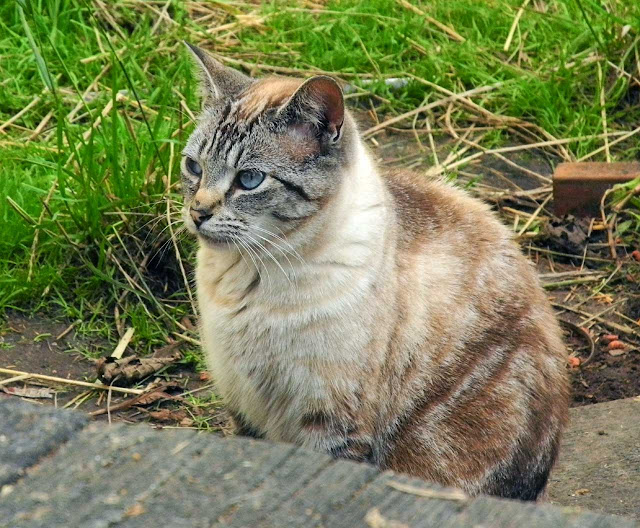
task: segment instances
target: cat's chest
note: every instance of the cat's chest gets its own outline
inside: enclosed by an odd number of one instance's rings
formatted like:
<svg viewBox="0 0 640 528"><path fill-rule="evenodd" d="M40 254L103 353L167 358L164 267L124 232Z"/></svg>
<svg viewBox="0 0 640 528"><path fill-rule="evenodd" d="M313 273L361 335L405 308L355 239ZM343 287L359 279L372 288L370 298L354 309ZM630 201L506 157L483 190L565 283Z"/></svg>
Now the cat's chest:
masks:
<svg viewBox="0 0 640 528"><path fill-rule="evenodd" d="M311 336L307 325L301 325L298 317L281 315L277 317L250 307L245 308L241 314L234 315L222 306L211 306L203 311L202 332L208 363L214 377L218 391L231 408L244 414L250 423L267 432L272 440L294 441L298 430L298 419L306 407L313 407L330 397L326 374L315 359L321 356L326 349L326 341L320 336Z"/></svg>
<svg viewBox="0 0 640 528"><path fill-rule="evenodd" d="M360 351L368 338L367 334L348 313L362 304L358 297L365 287L337 288L333 291L327 287L328 282L325 278L323 287L307 285L301 279L296 286L283 284L281 290L255 291L249 296L226 297L222 300L213 295L207 295L205 287L198 290L201 313L201 333L208 363L220 394L233 409L243 413L253 425L269 433L271 440L295 441L300 416L308 409L320 407L335 393L336 368L349 357L350 351Z"/></svg>

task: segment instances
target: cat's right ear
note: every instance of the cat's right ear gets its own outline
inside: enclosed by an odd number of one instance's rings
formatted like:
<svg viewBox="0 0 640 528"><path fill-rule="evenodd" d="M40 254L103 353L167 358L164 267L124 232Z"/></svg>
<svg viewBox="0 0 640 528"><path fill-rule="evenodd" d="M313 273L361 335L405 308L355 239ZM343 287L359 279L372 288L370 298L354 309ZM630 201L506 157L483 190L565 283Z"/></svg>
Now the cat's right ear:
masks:
<svg viewBox="0 0 640 528"><path fill-rule="evenodd" d="M211 56L203 50L185 41L184 43L191 53L199 69L202 89L204 100L204 105L209 104L221 99L232 98L238 94L252 83L251 78L236 70L225 66Z"/></svg>
<svg viewBox="0 0 640 528"><path fill-rule="evenodd" d="M307 134L333 144L337 143L341 139L345 113L345 109L343 93L338 83L330 77L323 75L319 75L306 80L283 106L279 111L279 115L291 126L295 128L298 132Z"/></svg>

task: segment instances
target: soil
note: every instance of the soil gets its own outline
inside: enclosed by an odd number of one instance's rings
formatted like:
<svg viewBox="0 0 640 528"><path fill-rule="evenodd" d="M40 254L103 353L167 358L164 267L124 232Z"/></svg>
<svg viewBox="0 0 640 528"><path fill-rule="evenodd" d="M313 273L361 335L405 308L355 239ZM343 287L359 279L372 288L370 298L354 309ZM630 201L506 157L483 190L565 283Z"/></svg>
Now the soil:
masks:
<svg viewBox="0 0 640 528"><path fill-rule="evenodd" d="M611 356L606 348L597 346L594 358L589 364L579 369L572 369L571 375L573 406L579 406L598 403L631 397L640 395L640 353L637 349L618 356Z"/></svg>
<svg viewBox="0 0 640 528"><path fill-rule="evenodd" d="M0 368L58 377L70 380L94 382L97 376L97 361L86 356L108 356L108 344L100 340L81 337L72 329L60 337L70 325L43 316L27 317L18 313L10 313L0 328ZM214 393L208 375L196 372L190 365L178 364L157 377L152 376L142 381L142 387L153 381L162 391L162 397L154 401L112 413L95 416L96 420L134 422L147 421L158 427L170 427L174 426L228 430L227 419L220 405L194 406L183 396L187 392L205 399ZM40 399L29 399L32 403L46 404L77 409L89 413L106 409L107 398L110 398L110 408L132 398L114 391L109 395L107 390L93 391L84 387L60 382L42 381L34 378L6 385L12 388L27 388L49 387L54 388L52 398ZM0 384L0 397L16 397L5 392ZM0 374L0 383L11 375Z"/></svg>

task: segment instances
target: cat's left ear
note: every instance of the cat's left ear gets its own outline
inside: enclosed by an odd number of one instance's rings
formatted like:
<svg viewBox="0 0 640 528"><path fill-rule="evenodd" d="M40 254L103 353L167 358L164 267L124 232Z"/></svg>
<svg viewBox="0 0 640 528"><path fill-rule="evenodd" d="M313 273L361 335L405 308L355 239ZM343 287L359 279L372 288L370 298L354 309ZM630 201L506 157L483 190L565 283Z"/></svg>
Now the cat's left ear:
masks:
<svg viewBox="0 0 640 528"><path fill-rule="evenodd" d="M194 59L200 70L200 75L204 96L204 105L221 99L231 98L237 95L253 82L251 78L234 69L226 67L203 50L184 41L184 43L192 54Z"/></svg>
<svg viewBox="0 0 640 528"><path fill-rule="evenodd" d="M310 78L303 83L279 111L279 115L286 120L288 124L297 128L302 131L309 132L326 140L331 143L336 143L341 139L345 112L343 92L335 80L327 76L321 75Z"/></svg>

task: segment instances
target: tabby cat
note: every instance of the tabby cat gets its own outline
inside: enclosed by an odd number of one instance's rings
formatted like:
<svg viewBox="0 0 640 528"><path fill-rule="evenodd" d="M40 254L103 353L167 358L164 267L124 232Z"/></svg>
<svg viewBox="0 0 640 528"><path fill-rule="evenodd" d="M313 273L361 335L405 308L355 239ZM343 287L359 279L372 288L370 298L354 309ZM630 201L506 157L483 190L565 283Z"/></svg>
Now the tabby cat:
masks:
<svg viewBox="0 0 640 528"><path fill-rule="evenodd" d="M466 490L534 501L545 487L567 417L568 397L564 349L559 328L533 268L487 206L450 185L413 174L380 170L365 146L351 115L345 108L341 87L327 75L305 80L272 76L256 80L223 65L198 48L189 46L200 69L204 94L203 111L183 153L184 222L200 241L196 275L203 345L212 375L240 434L293 443Z"/></svg>

